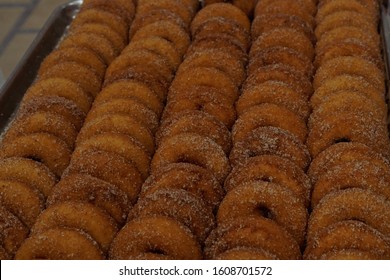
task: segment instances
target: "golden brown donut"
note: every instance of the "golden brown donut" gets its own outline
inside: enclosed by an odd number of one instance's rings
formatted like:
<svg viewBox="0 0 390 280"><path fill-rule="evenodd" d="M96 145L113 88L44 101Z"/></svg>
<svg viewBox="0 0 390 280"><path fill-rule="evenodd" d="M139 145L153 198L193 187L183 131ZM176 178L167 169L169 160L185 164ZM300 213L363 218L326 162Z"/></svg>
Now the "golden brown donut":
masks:
<svg viewBox="0 0 390 280"><path fill-rule="evenodd" d="M330 226L341 221L352 220L356 220L364 223L378 231L385 236L389 236L390 228L388 224L383 222L388 220L390 213L389 211L390 203L384 196L377 194L372 191L358 188L350 188L348 189L332 192L322 199L320 203L316 206L311 214L308 225L308 229L307 240L308 244L317 240L322 233Z"/></svg>
<svg viewBox="0 0 390 280"><path fill-rule="evenodd" d="M122 260L129 259L136 259L147 254L148 258L155 256L155 258L164 257L183 260L188 259L202 259L202 255L200 247L195 238L188 228L171 218L163 216L158 216L154 217L145 217L136 219L131 221L126 224L114 239L111 245L110 252L110 259Z"/></svg>
<svg viewBox="0 0 390 280"><path fill-rule="evenodd" d="M30 237L24 242L15 255L15 259L20 260L97 260L104 259L104 256L95 241L91 239L91 237L84 232L72 229L62 228L53 228L55 229L50 229L40 234L34 235Z"/></svg>
<svg viewBox="0 0 390 280"><path fill-rule="evenodd" d="M321 255L320 259L325 260L379 260L383 259L383 256L373 251L367 252L369 251L365 251L353 249L344 249L340 250L334 250L325 254Z"/></svg>
<svg viewBox="0 0 390 280"><path fill-rule="evenodd" d="M214 216L211 208L207 207L203 200L187 191L182 189L175 189L170 188L166 189L160 189L142 197L132 209L129 214L128 221L138 218L160 216L166 216L179 222L188 227L200 243L202 244L210 232L215 226Z"/></svg>
<svg viewBox="0 0 390 280"><path fill-rule="evenodd" d="M46 133L32 133L34 134L23 135L16 138L11 142L7 143L3 143L0 153L0 157L3 158L16 157L29 158L42 163L48 167L52 173L53 173L59 178L69 163L72 151L68 148L67 144L56 136Z"/></svg>
<svg viewBox="0 0 390 280"><path fill-rule="evenodd" d="M165 119L163 121L156 136L156 143L158 147L163 142L165 138L182 133L190 132L209 137L222 147L222 148L227 155L231 149L231 141L230 132L225 125L212 115L201 111L190 110Z"/></svg>
<svg viewBox="0 0 390 280"><path fill-rule="evenodd" d="M26 158L12 157L10 158L2 159L0 162L0 180L16 181L27 185L37 190L44 196L45 200L51 192L57 181L57 180L53 173L44 165L36 161Z"/></svg>
<svg viewBox="0 0 390 280"><path fill-rule="evenodd" d="M232 171L226 179L224 185L225 190L229 192L235 188L244 184L256 181L262 181L274 183L287 188L306 206L309 206L310 202L310 197L311 185L308 176L295 164L290 160L274 155L262 155L248 159L244 164L235 166Z"/></svg>
<svg viewBox="0 0 390 280"><path fill-rule="evenodd" d="M125 222L130 206L126 193L116 186L94 177L84 174L72 174L63 177L53 190L47 201L47 208L67 201L71 201L75 202L77 201L90 203L104 210L120 225Z"/></svg>
<svg viewBox="0 0 390 280"><path fill-rule="evenodd" d="M182 133L168 138L162 143L161 143L154 156L151 163L151 170L153 174L163 167L169 164L182 162L195 164L204 168L205 168L214 174L218 181L222 183L230 171L230 166L227 157L221 147L211 139L207 137L201 136L195 133Z"/></svg>
<svg viewBox="0 0 390 280"><path fill-rule="evenodd" d="M203 3L204 7L205 6L216 3L220 3L225 2L230 3L235 6L242 10L243 12L247 14L248 17L251 17L253 13L257 0L204 0Z"/></svg>
<svg viewBox="0 0 390 280"><path fill-rule="evenodd" d="M314 243L309 243L305 250L304 259L320 259L325 257L329 253L341 250L358 250L364 252L373 253L381 256L381 259L390 259L390 247L388 243L388 235L387 237L368 225L362 222L354 220L347 220L345 221L341 221L331 225L322 231Z"/></svg>
<svg viewBox="0 0 390 280"><path fill-rule="evenodd" d="M272 220L289 232L302 247L305 238L307 218L308 218L307 210L301 200L289 189L279 184L262 181L251 181L237 186L228 192L222 201L219 207L217 217L218 226L228 225L234 221L241 221L250 217L260 217Z"/></svg>
<svg viewBox="0 0 390 280"><path fill-rule="evenodd" d="M112 184L121 189L126 195L131 204L135 203L139 193L143 181L139 172L132 162L130 162L121 156L117 154L100 150L86 150L78 155L73 156L70 164L63 176L73 174L86 174L97 178Z"/></svg>
<svg viewBox="0 0 390 280"><path fill-rule="evenodd" d="M246 218L242 220L237 220L223 227L218 227L214 230L211 233L206 241L204 252L206 259L214 259L220 254L236 247L244 247L259 248L265 250L279 259L288 260L297 259L301 259L302 257L299 246L293 237L284 229L278 225L272 220L257 216L257 217Z"/></svg>
<svg viewBox="0 0 390 280"><path fill-rule="evenodd" d="M51 206L42 212L31 230L30 236L40 235L48 230L55 228L64 228L73 229L87 233L90 237L98 243L104 254L106 254L114 237L119 230L115 221L103 210L87 202L67 201L69 202L64 202Z"/></svg>
<svg viewBox="0 0 390 280"><path fill-rule="evenodd" d="M287 131L288 131L299 139L303 143L306 141L307 129L305 121L298 116L296 114L285 107L270 103L263 103L263 104L252 106L239 116L238 120L236 121L232 130L232 139L233 143L245 141L248 135L255 129L259 127L270 126L278 127Z"/></svg>
<svg viewBox="0 0 390 280"><path fill-rule="evenodd" d="M234 145L229 158L232 167L245 164L247 160L253 157L261 155L277 155L290 160L300 167L301 169L306 170L310 162L310 155L305 145L295 136L289 132L280 128L274 127L267 126L263 127L260 127L254 130L247 136L245 140Z"/></svg>
<svg viewBox="0 0 390 280"><path fill-rule="evenodd" d="M276 256L260 248L242 247L237 247L232 249L231 249L224 252L216 256L217 261L218 260L277 260Z"/></svg>
<svg viewBox="0 0 390 280"><path fill-rule="evenodd" d="M215 211L223 197L224 192L220 184L216 179L214 175L206 169L197 165L188 163L173 163L162 168L158 171L147 178L142 187L139 198L141 199L145 196L153 193L161 189L183 189L200 198L208 205L211 206Z"/></svg>
<svg viewBox="0 0 390 280"><path fill-rule="evenodd" d="M301 11L313 15L317 12L317 8L315 4L312 0L296 0L293 6L294 8L300 6ZM257 8L259 9L262 7L270 7L287 5L292 4L287 0L261 0L261 4L257 4L261 6L261 7Z"/></svg>
<svg viewBox="0 0 390 280"><path fill-rule="evenodd" d="M307 119L310 114L311 109L305 97L292 89L288 84L280 81L269 80L254 86L245 88L236 103L236 107L237 113L240 116L246 112L249 109L254 106L266 103L270 103L287 108L298 116L305 120Z"/></svg>
<svg viewBox="0 0 390 280"><path fill-rule="evenodd" d="M114 15L118 16L129 24L130 24L134 16L136 7L133 1L121 0L114 0L109 2L102 0L86 0L81 7L80 14L90 9L96 9L110 12Z"/></svg>

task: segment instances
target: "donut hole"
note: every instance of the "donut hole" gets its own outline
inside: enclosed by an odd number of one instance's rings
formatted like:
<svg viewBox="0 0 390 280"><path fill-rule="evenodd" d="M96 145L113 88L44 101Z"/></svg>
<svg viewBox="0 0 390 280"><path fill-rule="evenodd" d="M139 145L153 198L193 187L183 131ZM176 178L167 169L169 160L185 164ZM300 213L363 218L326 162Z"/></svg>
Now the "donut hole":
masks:
<svg viewBox="0 0 390 280"><path fill-rule="evenodd" d="M261 214L259 215L265 218L271 219L271 221L274 217L273 213L272 212L267 206L264 205L260 205L255 208L256 213Z"/></svg>
<svg viewBox="0 0 390 280"><path fill-rule="evenodd" d="M35 161L41 163L43 163L43 161L40 157L33 155L28 155L30 156L26 156L25 158Z"/></svg>
<svg viewBox="0 0 390 280"><path fill-rule="evenodd" d="M157 255L165 255L165 252L162 250L158 248L151 248L145 253L149 253Z"/></svg>
<svg viewBox="0 0 390 280"><path fill-rule="evenodd" d="M258 180L266 182L272 182L272 178L271 178L268 176L263 176L258 179Z"/></svg>
<svg viewBox="0 0 390 280"><path fill-rule="evenodd" d="M179 163L187 163L195 165L202 167L203 167L203 164L197 160L191 157L189 157L184 154L177 158L178 159L174 162Z"/></svg>
<svg viewBox="0 0 390 280"><path fill-rule="evenodd" d="M350 139L346 137L341 137L343 138L339 138L334 140L334 144L341 143L348 143L352 141Z"/></svg>

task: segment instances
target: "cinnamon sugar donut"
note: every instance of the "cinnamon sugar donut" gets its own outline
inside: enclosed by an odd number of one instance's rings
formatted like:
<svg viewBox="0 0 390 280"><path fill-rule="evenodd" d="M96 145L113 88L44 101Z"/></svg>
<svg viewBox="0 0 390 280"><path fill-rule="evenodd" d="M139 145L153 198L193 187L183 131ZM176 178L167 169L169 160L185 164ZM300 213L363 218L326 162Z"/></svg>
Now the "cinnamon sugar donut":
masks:
<svg viewBox="0 0 390 280"><path fill-rule="evenodd" d="M299 0L295 1L295 3L300 5L300 8L305 11L305 12L313 15L314 14L317 12L317 8L313 0ZM289 0L261 0L261 5L264 7L271 6L279 6L286 5L286 3L290 4L291 3L287 1ZM296 7L298 6L294 5L292 6Z"/></svg>
<svg viewBox="0 0 390 280"><path fill-rule="evenodd" d="M223 227L217 227L209 236L206 242L204 253L206 259L214 259L222 253L237 247L242 247L259 248L265 250L279 259L300 259L302 258L299 246L295 240L286 230L279 226L272 220L257 216L257 217L246 218L241 220L237 220Z"/></svg>
<svg viewBox="0 0 390 280"><path fill-rule="evenodd" d="M142 197L133 208L129 214L128 220L152 216L166 216L178 221L190 229L197 239L202 244L215 225L214 216L210 208L198 197L185 190L168 188L169 189L160 189Z"/></svg>
<svg viewBox="0 0 390 280"><path fill-rule="evenodd" d="M342 249L340 250L333 250L320 256L319 260L320 259L325 260L382 260L384 256L374 251L365 251L353 249Z"/></svg>
<svg viewBox="0 0 390 280"><path fill-rule="evenodd" d="M112 242L110 250L110 259L122 260L127 259L138 259L142 256L151 259L152 255L158 259L162 258L185 259L202 259L202 255L200 247L195 238L188 228L171 218L162 216L146 217L136 219L129 222L125 225Z"/></svg>
<svg viewBox="0 0 390 280"><path fill-rule="evenodd" d="M18 157L29 158L42 163L48 167L57 177L60 177L69 163L72 151L68 148L67 144L56 136L46 133L32 133L34 134L23 135L13 139L13 141L8 143L3 143L0 153L0 158Z"/></svg>
<svg viewBox="0 0 390 280"><path fill-rule="evenodd" d="M216 256L217 261L218 260L277 260L276 256L260 248L241 247L237 247L232 249L231 249L224 252Z"/></svg>
<svg viewBox="0 0 390 280"><path fill-rule="evenodd" d="M310 155L305 145L295 136L289 132L280 128L267 126L261 127L254 130L248 135L244 141L236 143L233 148L229 157L232 167L245 164L247 160L253 157L261 155L277 155L290 160L305 171L310 162Z"/></svg>
<svg viewBox="0 0 390 280"><path fill-rule="evenodd" d="M253 13L255 6L257 2L256 0L232 0L228 1L224 0L204 0L203 3L204 6L210 5L210 4L226 2L230 3L240 9L250 17Z"/></svg>
<svg viewBox="0 0 390 280"><path fill-rule="evenodd" d="M211 139L210 138L193 133L182 133L168 138L162 143L161 143L154 156L151 165L152 174L156 172L163 167L169 164L183 162L192 163L205 168L214 174L218 181L222 183L230 171L230 166L227 158L222 148Z"/></svg>
<svg viewBox="0 0 390 280"><path fill-rule="evenodd" d="M126 219L130 206L127 196L121 189L109 183L85 174L72 174L63 177L53 190L47 201L47 207L48 207L68 201L77 201L90 203L106 211L120 225L124 223Z"/></svg>
<svg viewBox="0 0 390 280"><path fill-rule="evenodd" d="M311 185L309 179L303 171L290 160L274 155L261 155L249 159L242 165L235 166L225 181L224 186L225 190L228 192L243 184L249 183L255 181L262 181L274 183L287 188L305 205L308 206L310 201Z"/></svg>
<svg viewBox="0 0 390 280"><path fill-rule="evenodd" d="M200 135L209 137L222 147L222 148L227 155L230 152L232 144L231 145L230 133L226 126L215 117L207 113L200 111L188 110L165 119L160 126L158 133L156 135L156 143L158 147L163 142L165 138L182 133L196 133Z"/></svg>
<svg viewBox="0 0 390 280"><path fill-rule="evenodd" d="M77 259L82 260L97 260L104 259L104 257L96 242L92 240L90 236L79 230L63 228L53 228L39 234L31 236L24 242L15 255L15 259L20 260L73 260Z"/></svg>
<svg viewBox="0 0 390 280"><path fill-rule="evenodd" d="M309 243L306 248L304 258L307 259L317 259L325 257L328 254L336 251L345 250L357 250L369 253L367 254L381 255L381 259L390 259L390 247L388 243L388 237L382 234L373 228L363 222L352 220L348 220L346 221L341 221L331 225L322 231L315 241L315 243ZM337 257L342 259L342 254Z"/></svg>
<svg viewBox="0 0 390 280"><path fill-rule="evenodd" d="M293 112L282 106L270 103L263 103L263 104L252 106L239 116L238 120L236 121L232 130L232 139L234 143L245 141L248 135L256 128L266 126L274 126L288 131L299 139L303 143L306 141L307 129L306 124L303 119L302 119Z"/></svg>
<svg viewBox="0 0 390 280"><path fill-rule="evenodd" d="M200 198L215 210L222 199L224 194L222 187L213 174L206 169L197 165L188 163L173 163L161 168L147 179L143 184L139 198L140 200L144 197L161 189L183 189Z"/></svg>
<svg viewBox="0 0 390 280"><path fill-rule="evenodd" d="M246 112L249 109L254 106L266 103L270 103L287 108L298 116L305 120L307 119L310 114L310 108L308 102L305 97L300 94L292 89L288 84L280 81L269 80L254 86L248 87L243 90L242 94L236 103L236 107L237 113L240 116Z"/></svg>
<svg viewBox="0 0 390 280"><path fill-rule="evenodd" d="M107 252L112 241L118 230L117 224L115 222L105 211L87 202L77 202L69 201L67 202L63 202L52 206L43 211L34 225L31 230L31 236L39 235L53 228L63 228L76 229L84 232L91 236L91 238L97 242L103 253L107 253Z"/></svg>
<svg viewBox="0 0 390 280"><path fill-rule="evenodd" d="M15 181L20 182L38 190L44 197L45 199L48 197L57 181L55 177L46 166L40 163L30 159L24 158L14 157L3 159L0 162L0 180L4 180Z"/></svg>
<svg viewBox="0 0 390 280"><path fill-rule="evenodd" d="M307 240L308 244L317 240L322 233L330 226L340 221L353 220L360 221L377 230L385 236L389 236L390 228L389 224L382 221L388 221L390 213L389 209L390 203L384 196L376 194L372 191L358 188L350 188L348 189L332 192L322 199L320 203L316 206L311 214L308 225L308 229Z"/></svg>
<svg viewBox="0 0 390 280"><path fill-rule="evenodd" d="M234 188L228 192L222 201L219 207L217 217L218 226L228 225L234 221L242 220L252 216L261 217L275 221L280 226L287 230L302 247L304 240L308 215L305 207L301 200L289 189L279 184L261 181L251 181L253 182L244 183Z"/></svg>
<svg viewBox="0 0 390 280"><path fill-rule="evenodd" d="M108 182L120 188L127 196L131 204L135 204L143 181L139 172L135 165L119 155L114 153L100 150L86 150L81 153L73 156L71 162L64 175L77 174L86 174Z"/></svg>
<svg viewBox="0 0 390 280"><path fill-rule="evenodd" d="M90 9L96 9L110 12L114 15L118 16L122 19L130 24L131 23L135 13L135 6L133 2L134 1L118 0L114 0L109 2L102 0L86 0L81 7L80 12L81 13Z"/></svg>

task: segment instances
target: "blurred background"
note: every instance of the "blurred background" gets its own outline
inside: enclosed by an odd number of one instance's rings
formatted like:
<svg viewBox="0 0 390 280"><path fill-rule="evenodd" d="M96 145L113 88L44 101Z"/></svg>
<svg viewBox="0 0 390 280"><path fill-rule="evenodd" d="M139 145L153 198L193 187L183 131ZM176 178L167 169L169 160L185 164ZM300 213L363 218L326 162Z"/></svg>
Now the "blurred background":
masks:
<svg viewBox="0 0 390 280"><path fill-rule="evenodd" d="M60 5L69 2L69 0L0 0L0 85L10 74L32 42L35 37L46 21L54 9Z"/></svg>

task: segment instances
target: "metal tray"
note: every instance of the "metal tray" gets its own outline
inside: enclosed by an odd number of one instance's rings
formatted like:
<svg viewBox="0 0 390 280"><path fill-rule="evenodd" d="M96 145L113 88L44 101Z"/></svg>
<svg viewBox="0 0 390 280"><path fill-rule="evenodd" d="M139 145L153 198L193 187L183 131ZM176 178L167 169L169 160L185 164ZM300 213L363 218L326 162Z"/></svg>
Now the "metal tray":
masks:
<svg viewBox="0 0 390 280"><path fill-rule="evenodd" d="M0 89L0 139L2 134L12 119L17 110L18 106L26 91L35 79L40 65L43 60L57 45L61 39L66 33L67 29L75 16L78 12L83 1L77 0L58 7L52 14L29 48L11 75ZM387 76L387 87L386 100L390 106L390 26L390 0L383 0L381 10L381 22L380 26ZM390 132L390 109L389 111L388 126Z"/></svg>
<svg viewBox="0 0 390 280"><path fill-rule="evenodd" d="M35 79L40 65L43 60L57 45L66 32L67 29L75 16L78 12L82 3L82 0L78 0L60 6L54 10L42 29L38 34L27 51L10 76L0 90L0 135L1 135L17 110L18 106L26 91Z"/></svg>

